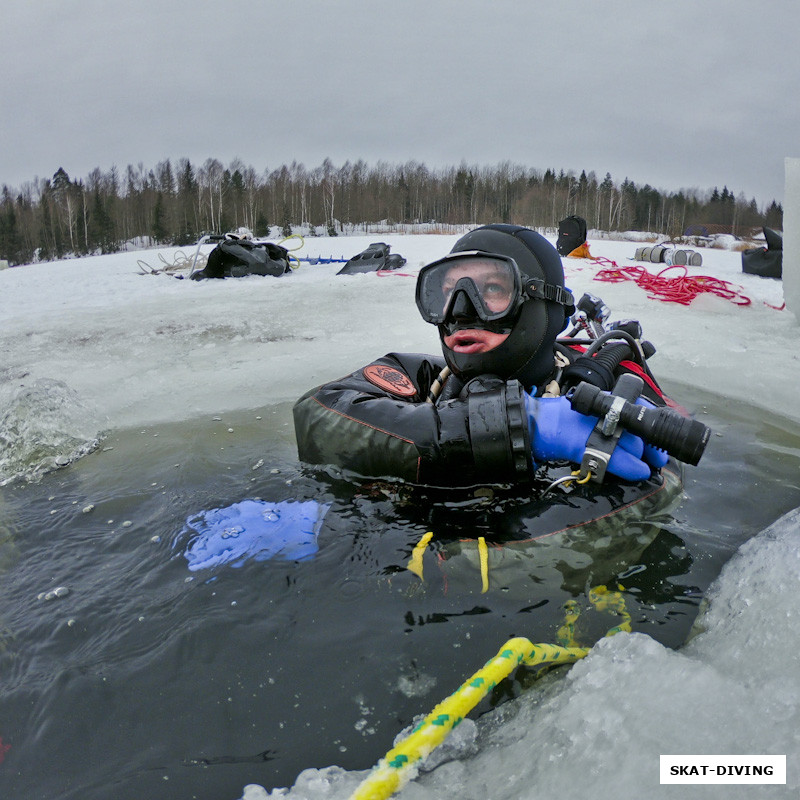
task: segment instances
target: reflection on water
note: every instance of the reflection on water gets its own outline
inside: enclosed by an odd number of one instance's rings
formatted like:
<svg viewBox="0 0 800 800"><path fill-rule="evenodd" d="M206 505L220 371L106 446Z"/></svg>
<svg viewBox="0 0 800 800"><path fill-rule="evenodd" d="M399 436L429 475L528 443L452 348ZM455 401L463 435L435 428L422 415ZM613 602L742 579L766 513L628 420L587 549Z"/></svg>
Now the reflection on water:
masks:
<svg viewBox="0 0 800 800"><path fill-rule="evenodd" d="M566 539L538 548L527 542L490 543L486 592L474 536L527 540L533 532L523 504L506 497L460 498L398 493L379 484L361 487L336 476L303 473L296 462L289 406L112 435L99 451L35 484L0 488L0 547L4 590L0 596L0 754L1 797L51 798L240 797L243 785L288 786L303 768L338 764L348 769L367 769L387 750L398 731L445 696L512 636L554 642L568 600L577 603L576 638L585 645L602 636L615 620L593 608L586 591L599 582L622 584L634 627L675 648L685 640L703 592L738 545L799 502L800 434L795 426L756 417L746 408L729 407L701 417L717 431L699 468L687 469L683 503L654 509L650 519L628 519L627 537L614 536L613 527L579 541ZM330 505L313 560L247 562L242 567L191 571L184 556L186 520L204 509L221 508L248 498L313 500ZM485 701L484 708L519 692L526 676L523 669ZM435 538L416 551L428 529ZM407 568L417 553L419 573Z"/></svg>

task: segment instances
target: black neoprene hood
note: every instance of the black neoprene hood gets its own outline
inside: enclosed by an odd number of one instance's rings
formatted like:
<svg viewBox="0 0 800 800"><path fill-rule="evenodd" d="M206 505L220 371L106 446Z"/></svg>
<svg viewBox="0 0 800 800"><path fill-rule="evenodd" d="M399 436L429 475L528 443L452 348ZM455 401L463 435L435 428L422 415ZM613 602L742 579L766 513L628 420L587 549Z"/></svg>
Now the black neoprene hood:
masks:
<svg viewBox="0 0 800 800"><path fill-rule="evenodd" d="M568 317L565 307L557 302L530 299L523 303L506 340L491 351L475 354L455 353L444 345L445 327L438 326L445 360L453 372L463 378L489 374L499 376L505 380L518 379L527 390L546 382L553 370L554 360L553 345L558 334L565 327ZM457 241L451 252L455 253L474 250L505 255L514 259L523 277L543 280L548 284L564 288L564 279L562 261L556 250L543 236L528 228L504 224L494 224L475 229ZM476 320L476 329L484 326Z"/></svg>

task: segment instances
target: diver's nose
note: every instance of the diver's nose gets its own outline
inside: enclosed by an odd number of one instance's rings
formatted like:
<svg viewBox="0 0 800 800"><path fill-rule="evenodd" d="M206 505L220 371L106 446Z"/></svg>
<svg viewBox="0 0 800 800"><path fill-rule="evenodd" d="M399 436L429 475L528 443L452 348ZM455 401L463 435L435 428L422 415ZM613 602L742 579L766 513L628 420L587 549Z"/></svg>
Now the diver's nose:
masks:
<svg viewBox="0 0 800 800"><path fill-rule="evenodd" d="M477 310L466 292L462 290L457 292L451 308L450 315L454 320L470 320L480 318Z"/></svg>

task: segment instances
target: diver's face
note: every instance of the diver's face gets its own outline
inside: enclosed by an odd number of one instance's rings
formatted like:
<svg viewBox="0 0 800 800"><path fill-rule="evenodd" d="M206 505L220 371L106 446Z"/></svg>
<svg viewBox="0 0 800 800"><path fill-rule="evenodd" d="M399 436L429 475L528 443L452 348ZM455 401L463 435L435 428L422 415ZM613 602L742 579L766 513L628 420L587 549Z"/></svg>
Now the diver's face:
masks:
<svg viewBox="0 0 800 800"><path fill-rule="evenodd" d="M507 270L492 262L476 260L464 263L456 264L448 270L442 283L442 287L446 305L459 280L463 278L470 278L474 283L482 297L487 308L492 312L501 312L507 309L512 302L515 289L513 279Z"/></svg>
<svg viewBox="0 0 800 800"><path fill-rule="evenodd" d="M446 305L459 280L466 278L471 278L481 295L488 310L495 312L501 312L508 308L512 301L515 289L513 279L507 272L491 262L476 261L453 265L446 275L442 285ZM444 345L455 353L472 354L487 352L497 347L507 338L508 334L487 330L482 327L471 327L470 323L482 324L477 318L466 315L457 320L457 328L443 338Z"/></svg>

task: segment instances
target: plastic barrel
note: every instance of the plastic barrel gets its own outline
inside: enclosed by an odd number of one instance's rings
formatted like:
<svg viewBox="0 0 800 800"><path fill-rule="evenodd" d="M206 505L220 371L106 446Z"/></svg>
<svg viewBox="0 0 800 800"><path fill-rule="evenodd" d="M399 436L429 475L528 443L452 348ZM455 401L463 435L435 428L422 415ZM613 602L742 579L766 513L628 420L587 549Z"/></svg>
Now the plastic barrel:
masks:
<svg viewBox="0 0 800 800"><path fill-rule="evenodd" d="M673 264L683 266L702 266L702 257L700 253L692 250L681 250L683 249L674 251L672 262Z"/></svg>
<svg viewBox="0 0 800 800"><path fill-rule="evenodd" d="M690 251L679 249L674 251L672 262L675 265L681 266L689 264Z"/></svg>

